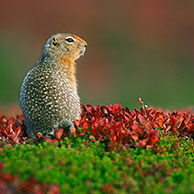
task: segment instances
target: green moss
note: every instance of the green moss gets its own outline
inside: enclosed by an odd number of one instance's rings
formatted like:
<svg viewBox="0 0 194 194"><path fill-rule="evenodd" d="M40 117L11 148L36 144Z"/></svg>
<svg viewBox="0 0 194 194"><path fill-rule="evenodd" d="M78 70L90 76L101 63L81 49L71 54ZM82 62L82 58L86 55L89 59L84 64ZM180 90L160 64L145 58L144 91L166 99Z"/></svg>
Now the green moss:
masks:
<svg viewBox="0 0 194 194"><path fill-rule="evenodd" d="M84 145L88 139L87 137L66 139L60 143L59 147L57 143L46 142L35 145L20 145L13 147L6 145L0 155L1 160L5 166L3 170L12 174L18 174L21 180L25 180L32 176L44 183L59 184L62 193L111 193L141 193L189 193L194 192L194 166L193 143L179 138L175 136L167 136L160 139L157 152L153 149L125 149L119 152L113 151L106 153L102 145L98 142L89 142L89 146Z"/></svg>

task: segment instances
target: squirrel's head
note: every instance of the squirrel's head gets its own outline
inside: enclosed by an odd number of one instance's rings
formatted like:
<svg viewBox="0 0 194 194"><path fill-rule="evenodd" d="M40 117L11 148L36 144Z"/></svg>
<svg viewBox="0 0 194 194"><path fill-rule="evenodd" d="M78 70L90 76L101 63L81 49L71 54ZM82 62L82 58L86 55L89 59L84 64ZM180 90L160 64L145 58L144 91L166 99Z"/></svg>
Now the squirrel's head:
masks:
<svg viewBox="0 0 194 194"><path fill-rule="evenodd" d="M75 61L77 59L82 55L85 53L86 48L87 44L85 40L82 39L76 35L68 33L58 33L56 34L51 36L47 41L43 48L43 55L52 54L56 55L59 57L61 57Z"/></svg>

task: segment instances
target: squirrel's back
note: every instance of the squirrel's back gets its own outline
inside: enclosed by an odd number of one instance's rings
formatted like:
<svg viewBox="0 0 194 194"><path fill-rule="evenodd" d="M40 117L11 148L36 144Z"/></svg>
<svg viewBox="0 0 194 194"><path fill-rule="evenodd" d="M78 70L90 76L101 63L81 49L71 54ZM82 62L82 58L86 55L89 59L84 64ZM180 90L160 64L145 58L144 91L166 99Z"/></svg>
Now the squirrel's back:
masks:
<svg viewBox="0 0 194 194"><path fill-rule="evenodd" d="M80 118L80 99L77 92L77 86L75 74L76 67L75 66L75 60L79 58L80 55L84 54L86 46L87 45L85 41L75 35L69 34L57 34L49 38L43 49L42 54L38 62L28 73L24 79L21 89L20 94L20 102L26 123L27 127L27 131L29 136L36 136L36 132L40 132L44 135L47 135L53 132L53 127L57 129L61 127L68 129L71 127L73 120Z"/></svg>

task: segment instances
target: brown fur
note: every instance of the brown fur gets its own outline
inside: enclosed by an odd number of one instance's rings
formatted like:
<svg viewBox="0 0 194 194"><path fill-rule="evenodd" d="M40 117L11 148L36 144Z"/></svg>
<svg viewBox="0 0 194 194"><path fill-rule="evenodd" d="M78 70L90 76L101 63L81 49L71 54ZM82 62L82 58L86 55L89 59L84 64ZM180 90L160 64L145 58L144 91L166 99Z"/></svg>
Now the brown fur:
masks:
<svg viewBox="0 0 194 194"><path fill-rule="evenodd" d="M75 76L76 72L76 65L75 63L72 59L68 58L64 58L64 56L61 60L66 69L68 69L69 73L70 71L71 78L70 76L71 82L71 83L73 87L74 90L77 91L77 87L76 74Z"/></svg>

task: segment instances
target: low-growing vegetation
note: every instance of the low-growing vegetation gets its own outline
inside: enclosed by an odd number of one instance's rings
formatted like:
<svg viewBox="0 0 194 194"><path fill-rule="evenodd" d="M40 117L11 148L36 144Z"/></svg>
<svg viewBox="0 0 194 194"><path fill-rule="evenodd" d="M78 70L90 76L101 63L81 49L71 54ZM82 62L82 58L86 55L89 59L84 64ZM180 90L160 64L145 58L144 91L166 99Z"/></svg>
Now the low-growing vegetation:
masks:
<svg viewBox="0 0 194 194"><path fill-rule="evenodd" d="M193 142L194 128L194 117L191 110L181 110L172 112L146 107L140 99L139 103L142 107L131 111L127 108L122 108L120 104L105 106L82 106L82 118L78 121L74 121L74 127L69 135L62 129L55 132L55 136L51 137L43 137L40 132L37 139L29 139L26 134L25 122L22 115L15 118L8 118L5 116L1 116L0 121L0 187L1 191L8 191L11 193L50 193L54 194L61 193L78 193L82 194L89 193L93 194L104 193L119 193L123 194L132 193L194 193L194 146Z"/></svg>

